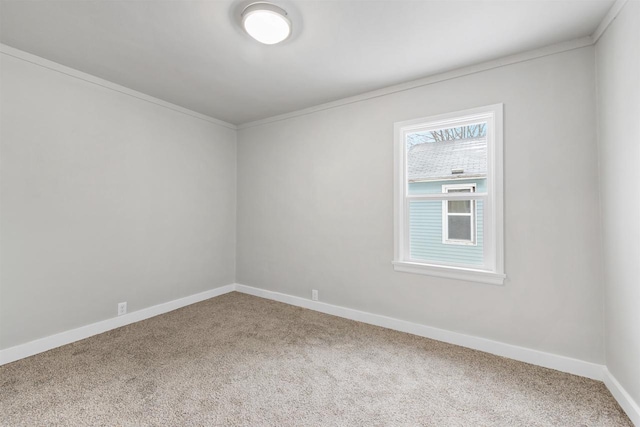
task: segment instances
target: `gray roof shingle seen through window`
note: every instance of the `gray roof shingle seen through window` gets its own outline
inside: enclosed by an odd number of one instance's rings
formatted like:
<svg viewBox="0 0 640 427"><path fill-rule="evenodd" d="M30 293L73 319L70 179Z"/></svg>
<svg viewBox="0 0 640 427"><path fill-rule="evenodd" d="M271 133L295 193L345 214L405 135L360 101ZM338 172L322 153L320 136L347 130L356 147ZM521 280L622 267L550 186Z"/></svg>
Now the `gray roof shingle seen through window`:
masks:
<svg viewBox="0 0 640 427"><path fill-rule="evenodd" d="M486 177L487 171L487 145L486 138L478 138L474 139L446 141L419 143L409 148L408 153L408 182L416 182L458 179L477 177ZM453 174L451 170L459 170L462 169L462 173Z"/></svg>

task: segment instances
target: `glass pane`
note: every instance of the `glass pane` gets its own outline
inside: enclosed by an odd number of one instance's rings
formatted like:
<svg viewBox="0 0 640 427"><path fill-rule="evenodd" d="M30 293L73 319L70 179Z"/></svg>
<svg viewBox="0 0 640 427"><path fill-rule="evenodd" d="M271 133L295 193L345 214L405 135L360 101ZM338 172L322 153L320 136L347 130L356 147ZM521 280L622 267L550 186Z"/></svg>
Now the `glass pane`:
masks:
<svg viewBox="0 0 640 427"><path fill-rule="evenodd" d="M462 193L471 192L471 188L461 188L459 189L447 189L447 192L450 193Z"/></svg>
<svg viewBox="0 0 640 427"><path fill-rule="evenodd" d="M471 231L471 216L448 216L448 239L470 241L472 240Z"/></svg>
<svg viewBox="0 0 640 427"><path fill-rule="evenodd" d="M412 260L434 263L440 263L456 265L465 265L482 266L484 261L483 252L483 201L475 201L475 232L473 244L462 244L448 241L444 233L443 215L445 211L442 201L436 201L412 200L409 205L409 253ZM471 221L470 216L458 216L466 220L467 230ZM468 242L470 232L467 231L466 236Z"/></svg>
<svg viewBox="0 0 640 427"><path fill-rule="evenodd" d="M469 125L415 132L406 136L405 142L407 165L407 182L409 195L435 193L443 193L443 185L470 183L477 184L477 192L483 192L486 187L487 167L487 143L486 136L487 122L482 122ZM450 189L449 192L469 192L469 189Z"/></svg>
<svg viewBox="0 0 640 427"><path fill-rule="evenodd" d="M463 201L448 201L448 212L451 213L471 213L471 201L465 200Z"/></svg>

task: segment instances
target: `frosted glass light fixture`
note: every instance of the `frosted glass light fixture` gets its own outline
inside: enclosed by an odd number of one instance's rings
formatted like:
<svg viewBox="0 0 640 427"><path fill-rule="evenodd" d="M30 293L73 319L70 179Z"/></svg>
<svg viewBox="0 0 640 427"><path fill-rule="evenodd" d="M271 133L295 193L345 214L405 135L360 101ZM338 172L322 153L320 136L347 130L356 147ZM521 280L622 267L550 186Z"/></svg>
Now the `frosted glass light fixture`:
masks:
<svg viewBox="0 0 640 427"><path fill-rule="evenodd" d="M252 37L261 43L270 45L279 43L288 38L291 33L291 23L287 16L287 12L283 9L273 4L264 2L259 2L251 4L244 9L242 13L242 24L246 32Z"/></svg>

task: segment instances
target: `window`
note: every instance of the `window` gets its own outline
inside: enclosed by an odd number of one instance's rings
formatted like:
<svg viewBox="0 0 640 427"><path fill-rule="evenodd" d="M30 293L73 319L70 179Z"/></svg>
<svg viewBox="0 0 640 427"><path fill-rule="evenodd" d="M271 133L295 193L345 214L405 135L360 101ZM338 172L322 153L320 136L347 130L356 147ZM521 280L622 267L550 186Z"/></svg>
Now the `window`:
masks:
<svg viewBox="0 0 640 427"><path fill-rule="evenodd" d="M396 271L422 274L501 285L504 280L503 253L502 104L408 121L395 123L395 258L393 263Z"/></svg>
<svg viewBox="0 0 640 427"><path fill-rule="evenodd" d="M449 200L442 202L443 208L443 222L442 220L443 240L444 244L476 245L476 231L475 204L475 200ZM442 187L443 193L471 193L475 192L476 184L466 185L460 185L452 184L448 185L444 184Z"/></svg>

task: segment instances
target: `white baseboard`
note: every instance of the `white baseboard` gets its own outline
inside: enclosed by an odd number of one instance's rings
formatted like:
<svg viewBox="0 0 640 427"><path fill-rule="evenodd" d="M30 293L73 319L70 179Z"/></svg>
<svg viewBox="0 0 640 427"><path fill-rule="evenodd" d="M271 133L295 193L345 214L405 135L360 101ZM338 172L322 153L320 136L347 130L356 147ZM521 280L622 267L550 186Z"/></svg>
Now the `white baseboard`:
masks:
<svg viewBox="0 0 640 427"><path fill-rule="evenodd" d="M563 356L463 334L423 325L335 305L248 286L240 284L235 284L236 291L309 309L320 312L416 335L470 348L528 363L604 382L607 387L635 426L640 427L640 407L608 370L606 366Z"/></svg>
<svg viewBox="0 0 640 427"><path fill-rule="evenodd" d="M634 425L640 427L640 406L628 393L606 367L604 369L604 383L619 404L626 413Z"/></svg>
<svg viewBox="0 0 640 427"><path fill-rule="evenodd" d="M0 351L0 365L8 363L68 344L123 326L143 320L214 297L235 291L285 303L332 315L366 323L470 348L528 363L605 382L607 387L634 424L640 427L640 407L605 366L576 359L450 331L357 310L239 284L231 284L197 294L160 304L124 315L46 337Z"/></svg>
<svg viewBox="0 0 640 427"><path fill-rule="evenodd" d="M466 347L565 372L598 380L604 380L604 366L567 357L441 329L384 316L298 297L239 284L231 284L119 316L8 348L0 351L0 365L8 363L123 326L156 316L182 307L236 290L240 292L297 306L341 317Z"/></svg>
<svg viewBox="0 0 640 427"><path fill-rule="evenodd" d="M59 333L2 350L0 350L0 365L8 363L68 344L105 332L120 327L156 316L191 304L234 291L236 285L230 284L193 295L160 304L130 313Z"/></svg>
<svg viewBox="0 0 640 427"><path fill-rule="evenodd" d="M433 339L477 350L544 367L601 381L603 380L604 365L584 361L568 357L517 346L500 342L436 328L375 314L298 297L239 284L236 284L236 291L301 307L332 315Z"/></svg>

